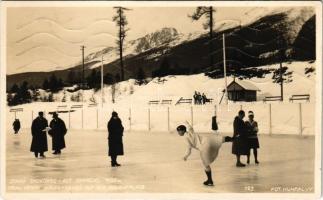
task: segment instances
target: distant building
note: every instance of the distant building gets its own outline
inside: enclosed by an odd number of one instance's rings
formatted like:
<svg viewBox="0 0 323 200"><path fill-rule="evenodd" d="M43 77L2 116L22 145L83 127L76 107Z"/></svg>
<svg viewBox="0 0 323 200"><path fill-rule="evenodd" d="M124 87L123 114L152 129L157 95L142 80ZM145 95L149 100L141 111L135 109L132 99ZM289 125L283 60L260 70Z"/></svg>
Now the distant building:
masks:
<svg viewBox="0 0 323 200"><path fill-rule="evenodd" d="M253 84L249 82L240 80L238 79L234 79L227 87L229 100L236 101L246 101L248 102L253 101L257 101L257 91L260 91L260 89L258 88Z"/></svg>

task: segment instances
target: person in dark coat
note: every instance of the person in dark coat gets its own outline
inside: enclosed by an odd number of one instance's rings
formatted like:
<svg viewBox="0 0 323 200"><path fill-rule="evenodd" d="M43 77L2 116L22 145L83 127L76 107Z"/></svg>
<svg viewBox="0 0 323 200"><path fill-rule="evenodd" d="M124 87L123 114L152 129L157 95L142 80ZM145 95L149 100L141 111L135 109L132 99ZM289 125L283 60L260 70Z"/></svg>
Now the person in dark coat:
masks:
<svg viewBox="0 0 323 200"><path fill-rule="evenodd" d="M58 117L58 115L55 111L53 114L53 118L50 123L50 128L51 128L48 133L52 138L52 150L54 151L53 154L61 154L61 149L65 148L65 141L64 137L67 131L64 121Z"/></svg>
<svg viewBox="0 0 323 200"><path fill-rule="evenodd" d="M194 100L194 101L195 106L198 102L197 103L198 95L197 97L197 92L196 90L193 96Z"/></svg>
<svg viewBox="0 0 323 200"><path fill-rule="evenodd" d="M117 156L120 155L124 155L123 144L122 140L124 128L120 119L117 112L112 112L112 116L108 123L108 135L109 155L111 158L111 166L114 167L120 166L119 162L118 164L117 161Z"/></svg>
<svg viewBox="0 0 323 200"><path fill-rule="evenodd" d="M216 116L213 116L212 119L212 130L217 131L218 130L218 126Z"/></svg>
<svg viewBox="0 0 323 200"><path fill-rule="evenodd" d="M247 136L247 129L244 121L243 120L245 113L243 110L240 110L238 114L239 115L235 117L233 125L234 129L233 139L232 150L232 154L235 154L237 159L236 166L239 167L245 167L245 164L241 163L240 158L241 155L248 155Z"/></svg>
<svg viewBox="0 0 323 200"><path fill-rule="evenodd" d="M256 164L260 164L259 163L257 156L258 156L257 148L259 148L259 143L257 134L258 132L258 125L256 121L254 119L254 113L251 111L249 111L248 114L249 121L248 119L245 123L247 128L248 134L247 141L248 139L248 149L247 162L249 165L250 161L250 150L253 149L253 151L255 162Z"/></svg>
<svg viewBox="0 0 323 200"><path fill-rule="evenodd" d="M48 151L47 137L46 133L48 130L48 122L43 116L43 112L39 112L38 114L39 116L35 119L33 120L31 129L32 135L32 141L30 151L33 152L34 152L35 157L38 158L38 153L40 156L40 158L45 158L44 152Z"/></svg>
<svg viewBox="0 0 323 200"><path fill-rule="evenodd" d="M201 96L202 102L202 104L205 104L207 102L207 98L205 94L203 92L202 94L202 98Z"/></svg>
<svg viewBox="0 0 323 200"><path fill-rule="evenodd" d="M15 121L13 123L13 128L16 135L19 131L21 127L21 125L19 119L15 119Z"/></svg>

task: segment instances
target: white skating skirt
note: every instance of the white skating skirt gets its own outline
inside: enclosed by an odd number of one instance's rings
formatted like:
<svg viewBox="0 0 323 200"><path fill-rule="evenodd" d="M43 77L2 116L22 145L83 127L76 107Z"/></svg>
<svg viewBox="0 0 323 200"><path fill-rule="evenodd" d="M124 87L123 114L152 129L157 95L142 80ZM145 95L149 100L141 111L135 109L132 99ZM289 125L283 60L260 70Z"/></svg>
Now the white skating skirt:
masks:
<svg viewBox="0 0 323 200"><path fill-rule="evenodd" d="M200 154L203 164L205 167L211 164L217 158L219 150L221 146L223 141L223 137L220 135L210 135L212 136L208 136L202 137L202 139L200 149Z"/></svg>

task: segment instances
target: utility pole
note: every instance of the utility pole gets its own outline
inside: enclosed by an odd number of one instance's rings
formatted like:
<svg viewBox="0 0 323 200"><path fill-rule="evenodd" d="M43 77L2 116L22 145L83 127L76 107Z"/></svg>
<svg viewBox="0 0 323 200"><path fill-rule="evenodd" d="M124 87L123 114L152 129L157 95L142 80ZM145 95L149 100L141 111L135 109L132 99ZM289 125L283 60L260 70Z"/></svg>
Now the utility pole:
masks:
<svg viewBox="0 0 323 200"><path fill-rule="evenodd" d="M224 71L225 87L226 103L227 105L228 103L228 97L227 86L227 82L226 67L226 61L225 46L225 35L223 32L223 63Z"/></svg>
<svg viewBox="0 0 323 200"><path fill-rule="evenodd" d="M84 75L84 52L85 46L83 45L81 46L82 56L82 103L84 99L84 93L85 83L84 80L85 82Z"/></svg>
<svg viewBox="0 0 323 200"><path fill-rule="evenodd" d="M103 86L104 88L103 77L103 72L104 74L103 69L103 55L102 53L101 64L101 96L102 106L103 108L104 98L104 89Z"/></svg>
<svg viewBox="0 0 323 200"><path fill-rule="evenodd" d="M280 56L280 79L281 95L281 100L282 102L284 98L283 97L283 70L282 66L283 56L284 49L283 48L283 39L281 35L279 40L280 46L280 54L279 52Z"/></svg>
<svg viewBox="0 0 323 200"><path fill-rule="evenodd" d="M282 62L280 59L280 78L281 82L280 80L281 94L281 101L283 101L283 71L282 66Z"/></svg>
<svg viewBox="0 0 323 200"><path fill-rule="evenodd" d="M210 36L210 44L209 49L210 47L210 52L213 52L213 7L211 6L209 7L210 17L210 34L209 32ZM214 60L212 55L209 56L211 56L210 61L210 67L213 67L214 64Z"/></svg>

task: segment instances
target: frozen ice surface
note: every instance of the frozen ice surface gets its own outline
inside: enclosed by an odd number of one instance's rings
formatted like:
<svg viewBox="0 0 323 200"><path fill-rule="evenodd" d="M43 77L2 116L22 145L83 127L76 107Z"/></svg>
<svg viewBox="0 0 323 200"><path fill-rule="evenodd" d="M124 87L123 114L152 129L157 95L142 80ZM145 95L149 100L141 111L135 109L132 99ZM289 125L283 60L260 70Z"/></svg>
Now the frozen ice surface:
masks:
<svg viewBox="0 0 323 200"><path fill-rule="evenodd" d="M100 130L69 130L66 136L66 147L61 156L53 156L51 151L46 153L47 158L43 160L34 158L33 154L29 151L31 140L31 134L29 129L23 129L18 135L14 135L11 130L7 130L6 172L7 192L95 192L99 193L106 192L141 192L161 193L168 192L204 192L208 193L241 192L272 192L273 188L281 188L281 192L289 192L294 187L302 188L301 192L314 192L314 162L315 140L313 136L301 137L294 135L259 135L260 144L259 155L260 166L255 165L252 156L250 165L245 168L235 168L235 156L231 154L231 143L223 144L218 157L211 167L215 184L215 187L206 187L201 184L206 179L202 165L197 151L193 151L192 155L185 163L182 159L186 145L183 138L174 133L166 132L125 132L124 137L124 143L125 155L118 157L118 161L123 166L116 168L112 168L107 153L107 132ZM51 147L51 140L48 136L49 147ZM241 161L247 161L244 156Z"/></svg>

